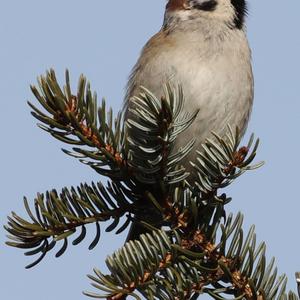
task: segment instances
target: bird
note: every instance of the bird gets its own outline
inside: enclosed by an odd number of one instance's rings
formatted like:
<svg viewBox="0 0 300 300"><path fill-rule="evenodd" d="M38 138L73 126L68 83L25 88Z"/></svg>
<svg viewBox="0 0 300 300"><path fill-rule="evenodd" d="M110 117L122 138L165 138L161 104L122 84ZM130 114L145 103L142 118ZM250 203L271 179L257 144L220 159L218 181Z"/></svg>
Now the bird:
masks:
<svg viewBox="0 0 300 300"><path fill-rule="evenodd" d="M124 101L125 113L125 121L130 118L130 110L134 108L133 97L140 95L143 86L159 98L164 95L163 82L175 87L181 85L185 100L183 111L190 114L199 109L198 114L192 125L176 139L174 149L178 150L188 143L191 139L195 140L194 149L199 150L207 138L211 137L213 131L222 137L228 132L228 125L239 130L240 136L244 135L252 111L254 92L254 82L253 78L251 52L248 41L245 22L248 10L246 0L167 0L162 28L145 45L129 77ZM192 151L181 162L187 171L192 169L190 162L196 160L196 151ZM129 241L143 231L133 224L128 237Z"/></svg>

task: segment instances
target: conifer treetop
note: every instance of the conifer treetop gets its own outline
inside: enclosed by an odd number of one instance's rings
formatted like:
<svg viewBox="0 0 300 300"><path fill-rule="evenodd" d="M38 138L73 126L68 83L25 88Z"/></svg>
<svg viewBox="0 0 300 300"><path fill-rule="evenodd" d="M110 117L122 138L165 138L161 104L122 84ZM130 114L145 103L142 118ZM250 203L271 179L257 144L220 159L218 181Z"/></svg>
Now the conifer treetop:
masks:
<svg viewBox="0 0 300 300"><path fill-rule="evenodd" d="M192 114L183 114L184 96L181 87L174 89L169 85L164 86L165 95L160 99L144 88L139 96L134 97L129 119L124 123L122 110L115 118L111 109L107 109L104 99L98 107L96 94L91 91L90 85L84 76L80 77L76 94L72 94L68 70L65 77L65 85L61 89L54 71L50 70L38 79L38 87L32 86L32 91L41 107L29 103L34 117L40 122L38 126L58 140L72 146L72 150L64 148L63 152L74 157L108 179L107 183L82 183L78 187L64 188L59 192L54 189L37 195L32 204L24 197L24 206L29 218L25 219L13 212L4 228L9 232L7 245L26 250L25 255L37 257L26 268L31 268L41 261L50 250L56 249L56 257L60 256L67 250L71 237L73 246L79 244L86 238L89 224L96 226L96 233L89 246L90 251L101 241L101 229L107 221L106 231L119 234L134 222L142 224L149 233L142 234L137 240L126 242L123 247L107 258L106 263L111 274L105 275L98 269L94 269L94 275L88 275L98 292L84 292L90 297L117 300L131 296L137 299L198 299L204 293L215 299L277 300L298 300L298 296L292 292L286 293L287 279L285 275L278 276L274 261L266 262L266 244L257 242L254 226L245 234L243 230L243 216L240 212L235 216L226 213L225 207L231 200L223 190L246 172L257 168L263 164L253 164L259 143L252 134L246 146L241 146L238 129L228 128L228 134L223 138L213 132L200 149L194 149L194 140L175 152L174 142L192 123L197 115L197 110ZM198 151L197 161L191 162L194 172L192 178L181 163L190 151Z"/></svg>

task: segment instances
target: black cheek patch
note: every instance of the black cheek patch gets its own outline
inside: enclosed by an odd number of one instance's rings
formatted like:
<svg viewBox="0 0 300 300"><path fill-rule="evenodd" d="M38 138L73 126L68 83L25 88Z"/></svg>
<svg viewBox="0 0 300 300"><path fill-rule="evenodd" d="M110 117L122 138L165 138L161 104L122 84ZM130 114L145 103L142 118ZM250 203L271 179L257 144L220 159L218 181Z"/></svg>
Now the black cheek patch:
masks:
<svg viewBox="0 0 300 300"><path fill-rule="evenodd" d="M247 14L247 5L245 0L231 0L231 2L235 10L236 15L235 20L235 24L236 28L240 29L243 27L245 19L245 17Z"/></svg>
<svg viewBox="0 0 300 300"><path fill-rule="evenodd" d="M193 6L196 10L197 9L205 11L211 11L215 10L215 9L217 5L217 1L215 0L209 0L205 1L200 1L201 2L203 3L199 3L199 1L195 1L192 1Z"/></svg>

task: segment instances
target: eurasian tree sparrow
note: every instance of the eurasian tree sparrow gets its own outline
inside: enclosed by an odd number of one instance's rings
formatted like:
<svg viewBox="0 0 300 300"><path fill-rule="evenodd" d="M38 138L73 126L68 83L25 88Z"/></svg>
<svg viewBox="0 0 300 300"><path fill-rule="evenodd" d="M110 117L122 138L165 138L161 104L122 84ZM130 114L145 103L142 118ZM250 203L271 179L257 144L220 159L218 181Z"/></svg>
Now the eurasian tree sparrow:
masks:
<svg viewBox="0 0 300 300"><path fill-rule="evenodd" d="M212 130L221 136L228 132L227 124L233 128L238 127L242 135L245 131L251 111L253 99L253 80L251 64L251 55L246 36L244 23L246 12L246 0L169 0L167 4L162 29L150 39L143 49L140 57L133 70L128 83L125 102L127 109L125 119L129 117L128 108L132 107L131 97L138 96L141 91L141 86L145 87L158 97L163 96L163 83L170 83L175 87L181 84L185 98L184 110L190 114L199 109L197 117L191 126L181 135L177 138L175 148L178 150L193 138L196 140L193 151L184 159L183 164L188 171L192 170L188 161L195 161L196 150L200 150L201 144L210 136Z"/></svg>

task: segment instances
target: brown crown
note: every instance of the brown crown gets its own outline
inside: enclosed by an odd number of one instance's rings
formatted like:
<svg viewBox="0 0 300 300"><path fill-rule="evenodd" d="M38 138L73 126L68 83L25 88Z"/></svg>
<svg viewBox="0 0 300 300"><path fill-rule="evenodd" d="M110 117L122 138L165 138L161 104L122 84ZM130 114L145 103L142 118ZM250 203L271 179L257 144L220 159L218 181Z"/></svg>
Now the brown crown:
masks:
<svg viewBox="0 0 300 300"><path fill-rule="evenodd" d="M185 9L186 4L186 0L169 0L167 4L166 9L170 11L176 10Z"/></svg>

